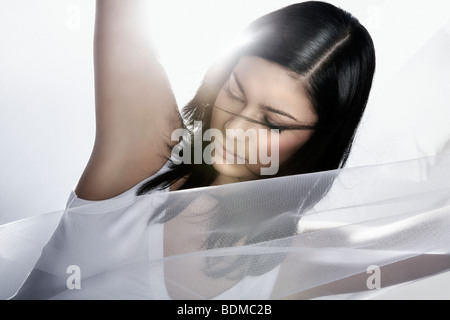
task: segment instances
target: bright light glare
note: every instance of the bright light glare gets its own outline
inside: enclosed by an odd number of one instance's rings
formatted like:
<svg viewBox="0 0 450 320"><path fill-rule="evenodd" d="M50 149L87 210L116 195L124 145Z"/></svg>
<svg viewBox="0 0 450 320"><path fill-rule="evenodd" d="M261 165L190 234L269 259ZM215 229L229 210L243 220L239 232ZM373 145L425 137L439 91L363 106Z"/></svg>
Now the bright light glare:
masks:
<svg viewBox="0 0 450 320"><path fill-rule="evenodd" d="M152 32L154 41L158 50L161 62L164 66L170 80L180 108L193 97L206 71L219 56L233 44L237 36L251 21L264 14L294 2L290 1L217 1L197 0L195 1L161 1L151 4L152 17L148 25Z"/></svg>

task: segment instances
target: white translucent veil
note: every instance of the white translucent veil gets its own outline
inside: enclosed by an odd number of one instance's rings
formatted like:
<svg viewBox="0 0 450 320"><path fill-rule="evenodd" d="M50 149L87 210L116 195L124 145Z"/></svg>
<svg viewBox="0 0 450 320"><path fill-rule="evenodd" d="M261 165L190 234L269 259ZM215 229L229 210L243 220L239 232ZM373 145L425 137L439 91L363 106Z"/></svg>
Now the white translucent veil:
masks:
<svg viewBox="0 0 450 320"><path fill-rule="evenodd" d="M139 197L130 195L108 200L73 206L69 209L6 225L1 228L1 294L13 293L33 270L16 298L29 299L222 299L269 299L294 298L345 297L362 298L378 294L387 288L440 273L450 268L450 154L382 165L363 167L177 192L161 192ZM78 271L79 279L71 278ZM70 287L78 282L79 288Z"/></svg>
<svg viewBox="0 0 450 320"><path fill-rule="evenodd" d="M375 298L394 290L443 273L450 269L450 131L448 127L450 94L448 76L450 69L448 55L435 54L450 49L450 35L439 31L396 76L385 80L370 104L347 168L331 171L174 192L164 191L137 197L133 194L139 185L112 199L95 202L82 201L71 194L65 208L0 226L0 299L259 299L358 299ZM389 127L389 119L378 117L378 110L389 108L405 113L404 122L394 123L398 129L394 135L383 127ZM429 79L430 87L419 91L411 85L418 74ZM432 116L419 122L414 116L426 109ZM438 63L431 61L438 56L448 57ZM389 158L406 160L381 161ZM434 118L434 124L425 122Z"/></svg>

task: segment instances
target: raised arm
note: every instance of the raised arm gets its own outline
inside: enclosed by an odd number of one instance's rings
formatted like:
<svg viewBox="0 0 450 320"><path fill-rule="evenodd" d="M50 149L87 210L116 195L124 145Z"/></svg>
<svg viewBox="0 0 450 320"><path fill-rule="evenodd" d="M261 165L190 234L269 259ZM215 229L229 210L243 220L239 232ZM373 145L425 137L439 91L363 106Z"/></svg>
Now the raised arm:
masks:
<svg viewBox="0 0 450 320"><path fill-rule="evenodd" d="M170 156L170 151L166 144L172 144L170 137L173 130L180 127L181 123L175 99L166 75L156 56L148 30L150 15L147 9L148 0L97 0L94 44L96 135L94 147L91 156L75 190L78 197L89 200L101 200L110 198L123 192L154 173L162 167L166 158Z"/></svg>

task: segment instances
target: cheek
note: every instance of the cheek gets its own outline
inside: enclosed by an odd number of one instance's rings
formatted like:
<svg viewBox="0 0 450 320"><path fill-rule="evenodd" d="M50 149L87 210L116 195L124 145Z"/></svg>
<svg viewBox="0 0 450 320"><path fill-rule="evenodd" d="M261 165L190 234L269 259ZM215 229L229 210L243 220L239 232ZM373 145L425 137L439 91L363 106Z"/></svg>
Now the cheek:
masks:
<svg viewBox="0 0 450 320"><path fill-rule="evenodd" d="M220 130L223 126L226 120L225 118L226 118L224 114L216 109L217 108L213 108L212 115L211 114L210 128L213 129L218 129Z"/></svg>
<svg viewBox="0 0 450 320"><path fill-rule="evenodd" d="M220 129L227 120L227 116L225 113L218 110L214 107L213 108L211 116L210 127L211 128L213 128ZM221 101L220 94L215 103L215 105L220 105Z"/></svg>
<svg viewBox="0 0 450 320"><path fill-rule="evenodd" d="M284 138L282 134L279 139L279 155L280 165L282 165L288 161L309 139L311 136L310 132L303 131L303 132L291 134L287 137L288 132Z"/></svg>
<svg viewBox="0 0 450 320"><path fill-rule="evenodd" d="M258 163L248 163L247 166L249 170L255 173L259 172L261 167L271 167L272 161L276 161L281 167L310 139L311 133L304 131L299 133L289 132L283 133L280 135L274 136L275 140L271 138L271 134L260 134L258 137L257 149L258 155ZM267 157L271 160L269 164L261 163L261 156ZM249 159L249 151L247 148L247 159ZM274 151L277 147L278 152Z"/></svg>
<svg viewBox="0 0 450 320"><path fill-rule="evenodd" d="M218 118L217 120L218 116L217 112L215 108L214 107L211 115L210 126L210 128L216 128L217 126Z"/></svg>

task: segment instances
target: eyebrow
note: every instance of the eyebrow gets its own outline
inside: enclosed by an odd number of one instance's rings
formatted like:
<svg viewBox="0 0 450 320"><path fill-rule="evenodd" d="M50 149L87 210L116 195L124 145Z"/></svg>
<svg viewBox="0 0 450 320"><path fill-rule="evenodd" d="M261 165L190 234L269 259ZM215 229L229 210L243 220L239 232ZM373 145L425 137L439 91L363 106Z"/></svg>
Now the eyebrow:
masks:
<svg viewBox="0 0 450 320"><path fill-rule="evenodd" d="M264 104L259 104L259 107L266 111L278 114L289 118L295 121L299 122L297 119L288 113L284 111L280 110ZM242 84L236 71L233 71L232 73L234 77L239 88L244 95L245 97L246 95L246 93L244 88Z"/></svg>
<svg viewBox="0 0 450 320"><path fill-rule="evenodd" d="M274 113L282 115L294 120L298 122L298 120L291 115L281 110L272 108L272 107L262 104L258 105L264 110Z"/></svg>

